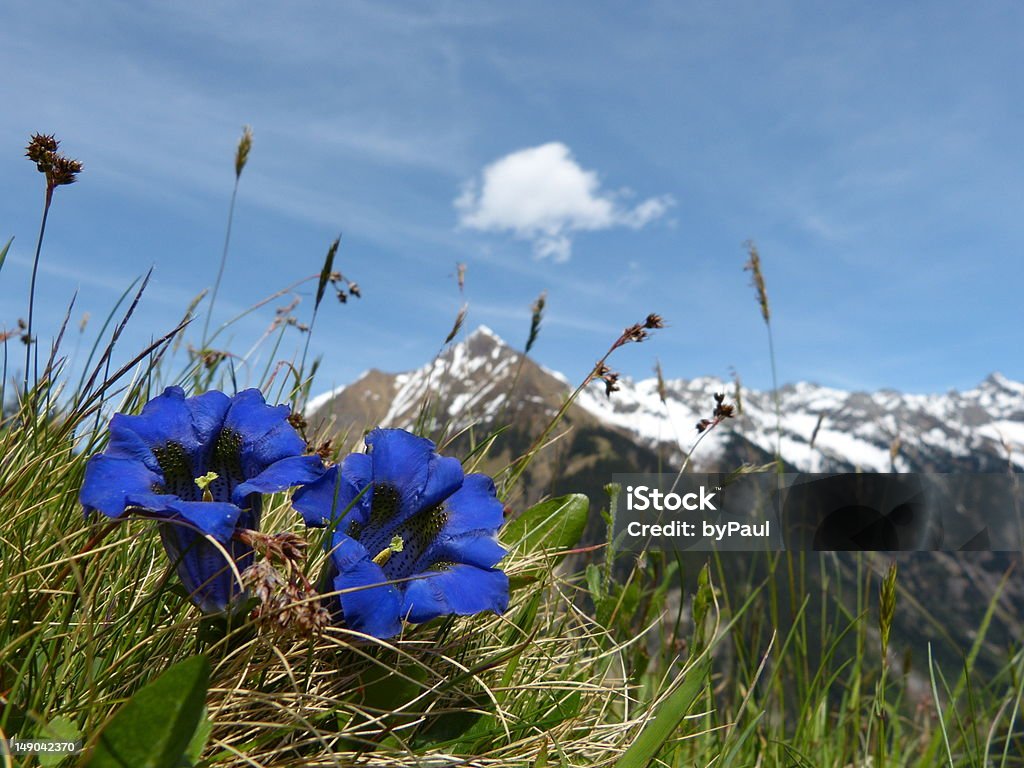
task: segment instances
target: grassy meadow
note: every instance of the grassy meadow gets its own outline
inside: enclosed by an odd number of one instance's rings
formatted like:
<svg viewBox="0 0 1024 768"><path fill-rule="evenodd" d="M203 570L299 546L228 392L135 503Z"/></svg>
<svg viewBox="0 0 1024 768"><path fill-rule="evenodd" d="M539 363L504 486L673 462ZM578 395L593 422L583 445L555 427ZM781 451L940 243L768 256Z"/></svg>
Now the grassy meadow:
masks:
<svg viewBox="0 0 1024 768"><path fill-rule="evenodd" d="M117 522L83 514L79 496L88 457L104 449L110 415L135 412L170 384L192 393L235 390L236 367L253 344L269 362L255 375L268 403L287 403L308 449L335 463L359 446L362 435L338 435L298 418L316 386L316 362L306 354L322 301L339 292L355 302L363 289L341 272L346 255L337 242L325 245L324 268L269 297L252 297L252 312L267 314L299 290L307 300L273 316L264 335L237 349L220 348L236 320L211 324L220 281L217 271L196 281L197 299L145 349L125 349L122 336L147 294L147 275L141 275L97 327L95 344L70 360L71 309L36 303L35 284L23 307L4 307L0 436L0 737L83 741L80 757L0 755L0 765L255 766L604 766L871 768L1006 768L1024 765L1024 653L1006 646L995 670L977 664L999 599L997 589L973 638L914 660L925 686L913 685L892 627L910 604L895 561L865 553L850 564L824 552L750 555L746 580L712 554L700 562L654 551L640 557L615 552L614 541L580 542L588 521L609 517L614 487L603 510L577 494L522 503L516 481L559 435L560 419L578 392L598 379L613 385L615 351L628 343L656 344L661 318L643 319L593 354L600 361L528 450L495 476L500 499L515 500L498 538L510 552L501 565L512 585L506 613L435 619L383 641L335 624L313 633L237 615L230 620L203 615L191 604L160 544L153 521L137 515ZM316 585L325 566L324 533L306 530L284 491L265 499L262 528L310 538L301 568ZM66 162L41 169L47 191L35 259L45 261L49 209L74 205L74 193L55 189L89 173ZM772 316L758 252L749 247L756 302L770 335ZM234 158L237 205L244 205L244 170L252 142L247 131ZM462 461L468 472L482 462L496 435L476 435ZM36 338L35 324L43 317L64 319L57 339ZM445 347L457 341L464 315L456 308ZM530 342L542 331L543 301L535 305ZM431 436L442 452L453 436L443 429ZM229 215L220 272L231 255ZM11 230L32 231L34 222L5 222ZM714 441L715 413L701 437Z"/></svg>

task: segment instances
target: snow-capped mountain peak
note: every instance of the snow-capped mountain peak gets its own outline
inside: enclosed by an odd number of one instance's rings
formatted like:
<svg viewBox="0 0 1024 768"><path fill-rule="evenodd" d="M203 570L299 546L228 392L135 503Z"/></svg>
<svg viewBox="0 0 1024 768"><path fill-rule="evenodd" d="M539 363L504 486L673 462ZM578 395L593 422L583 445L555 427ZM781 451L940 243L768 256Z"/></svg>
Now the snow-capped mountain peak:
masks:
<svg viewBox="0 0 1024 768"><path fill-rule="evenodd" d="M739 393L738 416L723 423L713 437L704 440L695 459L698 466L770 459L779 445L785 463L800 471L1005 470L1008 461L1024 468L1024 385L995 372L971 390L941 394L906 394L893 391L853 392L802 382L783 386L776 394L744 388ZM419 369L394 375L371 370L351 384L310 400L307 414L361 429L375 425L410 427L428 413L430 429L454 432L476 423L488 428L515 423L527 432L527 422L541 424L553 415L573 388L564 375L543 368L507 345L494 331L482 325ZM614 432L670 461L679 461L696 440L695 424L714 410L713 393L724 392L730 401L737 401L735 383L712 376L666 381L663 403L656 378L619 380L620 389L608 397L599 381L584 391L568 415L568 421Z"/></svg>

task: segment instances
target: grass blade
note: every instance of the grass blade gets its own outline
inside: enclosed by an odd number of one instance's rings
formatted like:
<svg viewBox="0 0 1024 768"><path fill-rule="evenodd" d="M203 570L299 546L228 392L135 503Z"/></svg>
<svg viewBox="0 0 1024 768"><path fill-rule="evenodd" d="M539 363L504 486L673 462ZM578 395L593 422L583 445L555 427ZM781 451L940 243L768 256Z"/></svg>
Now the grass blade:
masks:
<svg viewBox="0 0 1024 768"><path fill-rule="evenodd" d="M670 696L662 703L653 719L643 729L636 740L615 764L615 768L645 768L653 762L658 753L673 736L705 686L710 664L709 660L704 660L684 671L682 682Z"/></svg>
<svg viewBox="0 0 1024 768"><path fill-rule="evenodd" d="M12 243L14 238L12 236L3 247L0 251L0 270L1 272L5 261L10 247Z"/></svg>

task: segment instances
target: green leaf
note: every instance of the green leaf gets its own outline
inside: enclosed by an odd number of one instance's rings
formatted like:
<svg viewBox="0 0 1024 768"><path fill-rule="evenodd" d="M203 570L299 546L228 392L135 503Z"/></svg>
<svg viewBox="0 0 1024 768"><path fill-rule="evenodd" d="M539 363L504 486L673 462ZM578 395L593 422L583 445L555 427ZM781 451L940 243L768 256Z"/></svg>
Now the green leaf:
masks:
<svg viewBox="0 0 1024 768"><path fill-rule="evenodd" d="M585 573L587 583L591 597L595 604L599 604L604 597L604 589L603 574L596 564L591 563L586 566Z"/></svg>
<svg viewBox="0 0 1024 768"><path fill-rule="evenodd" d="M524 554L547 550L564 550L575 546L582 537L589 510L589 498L583 494L570 494L544 501L528 509L519 516L506 524L500 537L504 542Z"/></svg>
<svg viewBox="0 0 1024 768"><path fill-rule="evenodd" d="M471 707L477 706L472 700L464 698L453 703L453 711L443 713L431 721L421 730L416 733L411 741L413 745L420 748L438 745L457 739L471 729L483 716L483 712L471 710Z"/></svg>
<svg viewBox="0 0 1024 768"><path fill-rule="evenodd" d="M340 234L331 245L328 251L323 265L318 284L314 308L318 308L322 300L328 283L333 270L333 263L340 244Z"/></svg>
<svg viewBox="0 0 1024 768"><path fill-rule="evenodd" d="M196 732L203 714L210 669L208 660L202 656L194 656L170 667L156 679L142 688L119 710L102 731L86 764L91 768L178 768Z"/></svg>
<svg viewBox="0 0 1024 768"><path fill-rule="evenodd" d="M707 683L710 661L704 660L684 671L682 682L676 689L660 706L654 718L647 723L635 741L619 759L614 768L645 768L651 764L661 749L673 736Z"/></svg>
<svg viewBox="0 0 1024 768"><path fill-rule="evenodd" d="M1 271L9 250L14 238L12 236L3 247L0 251L0 269Z"/></svg>
<svg viewBox="0 0 1024 768"><path fill-rule="evenodd" d="M515 575L509 577L509 586L510 592L515 592L535 583L539 580L536 574L527 573Z"/></svg>
<svg viewBox="0 0 1024 768"><path fill-rule="evenodd" d="M207 711L204 706L202 716L198 725L195 730L189 743L186 748L184 756L184 765L189 766L194 766L199 760L209 740L214 725L207 715Z"/></svg>
<svg viewBox="0 0 1024 768"><path fill-rule="evenodd" d="M722 762L722 765L734 765L739 756L742 747L753 734L756 727L764 715L765 711L762 711L746 726L741 734L735 741Z"/></svg>
<svg viewBox="0 0 1024 768"><path fill-rule="evenodd" d="M80 730L70 719L59 715L49 722L42 730L41 737L49 740L78 742L82 737ZM69 754L56 752L41 752L36 755L41 768L52 768L60 764ZM2 261L2 254L0 254L0 261Z"/></svg>

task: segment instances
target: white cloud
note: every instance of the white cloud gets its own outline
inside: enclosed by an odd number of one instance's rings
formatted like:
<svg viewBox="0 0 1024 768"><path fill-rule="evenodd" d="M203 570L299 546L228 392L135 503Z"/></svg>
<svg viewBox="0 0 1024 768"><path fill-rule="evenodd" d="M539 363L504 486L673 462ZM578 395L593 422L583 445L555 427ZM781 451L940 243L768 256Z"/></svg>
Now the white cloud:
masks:
<svg viewBox="0 0 1024 768"><path fill-rule="evenodd" d="M618 226L640 229L663 215L675 201L668 195L650 198L630 207L622 204L627 192L609 192L601 190L597 173L582 168L573 157L570 148L558 141L510 153L486 166L478 178L467 182L455 203L461 226L482 231L511 232L517 237L532 241L535 256L561 262L571 258L573 232L602 230Z"/></svg>

